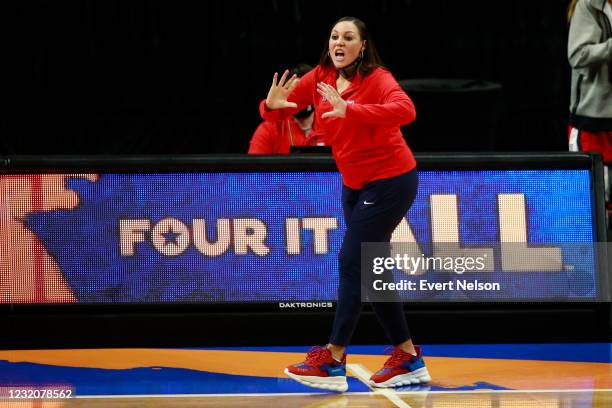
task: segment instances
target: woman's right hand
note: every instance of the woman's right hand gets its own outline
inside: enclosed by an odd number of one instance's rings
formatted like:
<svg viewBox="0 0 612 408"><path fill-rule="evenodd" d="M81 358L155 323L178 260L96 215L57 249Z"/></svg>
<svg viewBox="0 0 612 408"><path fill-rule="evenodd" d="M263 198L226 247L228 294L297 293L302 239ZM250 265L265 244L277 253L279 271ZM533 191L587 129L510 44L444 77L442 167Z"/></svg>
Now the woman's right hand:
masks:
<svg viewBox="0 0 612 408"><path fill-rule="evenodd" d="M272 110L286 108L297 108L297 104L292 102L288 102L287 98L299 81L296 75L294 75L288 79L289 72L287 69L278 82L278 73L275 72L271 86L266 99L266 107Z"/></svg>

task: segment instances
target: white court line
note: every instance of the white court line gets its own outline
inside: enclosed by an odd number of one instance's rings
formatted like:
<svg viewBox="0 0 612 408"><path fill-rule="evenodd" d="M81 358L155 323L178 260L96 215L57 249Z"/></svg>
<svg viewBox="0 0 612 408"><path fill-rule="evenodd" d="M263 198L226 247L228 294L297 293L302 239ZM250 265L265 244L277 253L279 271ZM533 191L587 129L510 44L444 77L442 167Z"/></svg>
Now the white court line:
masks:
<svg viewBox="0 0 612 408"><path fill-rule="evenodd" d="M101 399L110 398L180 398L221 397L263 397L270 396L274 397L285 396L328 396L351 395L370 395L375 393L373 392L347 392L343 393L327 392L315 392L311 393L238 393L216 394L160 394L122 395L76 395L71 398L84 398L82 399L93 398Z"/></svg>
<svg viewBox="0 0 612 408"><path fill-rule="evenodd" d="M477 390L438 390L430 391L426 390L416 391L397 391L396 393L400 395L411 394L429 393L432 394L487 394L494 393L498 394L511 393L570 393L577 392L575 393L586 392L612 392L612 389L525 389L497 390L492 390L481 389Z"/></svg>
<svg viewBox="0 0 612 408"><path fill-rule="evenodd" d="M312 393L241 393L219 394L168 394L114 395L76 395L71 398L96 398L100 399L109 398L160 398L213 397L245 397L286 396L311 396L315 395L320 396L347 395L371 395L380 394L382 390L391 391L391 389L381 389L377 391L361 392L329 393L324 392ZM559 393L602 392L612 392L612 389L550 389L546 390L540 389L512 390L486 390L441 390L431 391L427 390L415 391L396 391L392 393L398 395L423 394L485 394L494 393L498 394L511 393ZM355 371L351 368L351 371L360 379ZM354 366L353 363L348 366Z"/></svg>
<svg viewBox="0 0 612 408"><path fill-rule="evenodd" d="M372 374L366 368L359 364L347 364L347 368L362 382L366 384L369 388L374 390L374 394L382 395L391 401L395 405L400 408L413 408L405 402L400 398L394 390L387 388L375 388L371 387L369 383L369 379Z"/></svg>

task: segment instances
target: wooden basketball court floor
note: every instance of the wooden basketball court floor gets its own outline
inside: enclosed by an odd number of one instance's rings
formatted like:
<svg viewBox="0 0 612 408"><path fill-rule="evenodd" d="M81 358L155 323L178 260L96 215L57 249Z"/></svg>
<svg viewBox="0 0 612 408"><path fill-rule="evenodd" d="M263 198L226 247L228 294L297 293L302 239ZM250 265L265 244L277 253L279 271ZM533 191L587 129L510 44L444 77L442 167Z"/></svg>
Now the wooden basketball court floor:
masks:
<svg viewBox="0 0 612 408"><path fill-rule="evenodd" d="M423 345L426 363L433 378L431 384L407 386L395 389L372 389L366 384L370 373L378 369L386 358L383 346L353 346L348 350L349 391L343 394L312 389L285 378L282 372L286 365L302 360L307 347L268 347L169 349L83 349L61 350L0 350L0 407L95 407L289 407L328 408L358 407L461 408L525 408L612 407L612 343L585 344ZM60 399L37 398L36 390L69 391L72 398Z"/></svg>

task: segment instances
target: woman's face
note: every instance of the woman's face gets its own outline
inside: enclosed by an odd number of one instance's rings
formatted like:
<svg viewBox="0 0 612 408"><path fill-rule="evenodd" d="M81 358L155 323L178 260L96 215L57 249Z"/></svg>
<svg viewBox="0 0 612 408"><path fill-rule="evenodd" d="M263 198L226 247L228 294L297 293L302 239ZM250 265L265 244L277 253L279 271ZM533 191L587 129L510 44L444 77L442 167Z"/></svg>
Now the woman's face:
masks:
<svg viewBox="0 0 612 408"><path fill-rule="evenodd" d="M359 55L364 45L357 27L353 22L343 21L335 25L332 30L329 40L329 54L334 65L338 69L346 67L355 61Z"/></svg>

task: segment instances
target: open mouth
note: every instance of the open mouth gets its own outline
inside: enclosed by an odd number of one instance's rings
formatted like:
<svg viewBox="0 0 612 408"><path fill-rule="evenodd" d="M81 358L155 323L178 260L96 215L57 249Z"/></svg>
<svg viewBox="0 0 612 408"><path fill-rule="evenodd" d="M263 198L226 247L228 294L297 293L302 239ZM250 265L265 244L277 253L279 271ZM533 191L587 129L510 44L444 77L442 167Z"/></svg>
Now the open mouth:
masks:
<svg viewBox="0 0 612 408"><path fill-rule="evenodd" d="M343 50L339 49L334 52L335 59L340 62L345 60L345 54Z"/></svg>

